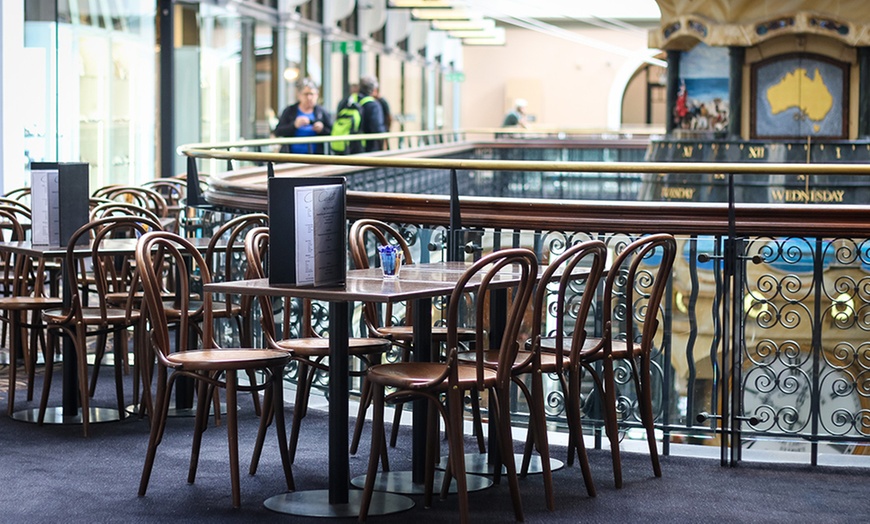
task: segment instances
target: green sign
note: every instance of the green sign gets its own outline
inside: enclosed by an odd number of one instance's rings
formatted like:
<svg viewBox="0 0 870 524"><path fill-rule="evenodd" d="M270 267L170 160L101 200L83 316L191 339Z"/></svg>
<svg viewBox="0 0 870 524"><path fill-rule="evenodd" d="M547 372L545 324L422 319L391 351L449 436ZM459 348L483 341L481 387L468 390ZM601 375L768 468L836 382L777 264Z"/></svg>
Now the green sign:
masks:
<svg viewBox="0 0 870 524"><path fill-rule="evenodd" d="M465 74L462 72L454 72L452 73L448 73L444 74L445 81L452 82L460 82L458 83L464 82L465 78Z"/></svg>
<svg viewBox="0 0 870 524"><path fill-rule="evenodd" d="M348 54L357 53L361 53L363 49L363 45L362 41L339 41L335 42L332 42L332 51L337 53Z"/></svg>

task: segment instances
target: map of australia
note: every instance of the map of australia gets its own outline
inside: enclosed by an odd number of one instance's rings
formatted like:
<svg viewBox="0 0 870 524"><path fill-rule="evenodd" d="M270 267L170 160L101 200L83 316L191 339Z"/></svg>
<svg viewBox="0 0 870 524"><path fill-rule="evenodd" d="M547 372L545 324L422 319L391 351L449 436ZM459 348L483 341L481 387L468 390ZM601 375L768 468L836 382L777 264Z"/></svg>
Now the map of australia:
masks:
<svg viewBox="0 0 870 524"><path fill-rule="evenodd" d="M783 75L782 79L767 88L766 97L770 107L772 115L777 115L792 109L798 109L794 120L809 120L813 123L812 127L814 132L818 133L821 128L819 123L826 118L833 106L833 97L827 86L820 70L816 68L811 76L806 68L799 67Z"/></svg>

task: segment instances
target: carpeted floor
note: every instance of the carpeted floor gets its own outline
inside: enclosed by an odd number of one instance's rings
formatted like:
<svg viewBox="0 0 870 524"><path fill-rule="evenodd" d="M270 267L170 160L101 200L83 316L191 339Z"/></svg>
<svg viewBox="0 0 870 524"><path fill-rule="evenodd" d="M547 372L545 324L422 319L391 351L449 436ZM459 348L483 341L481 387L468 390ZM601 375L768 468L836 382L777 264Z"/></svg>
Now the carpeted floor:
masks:
<svg viewBox="0 0 870 524"><path fill-rule="evenodd" d="M0 417L0 522L248 522L258 519L300 523L329 521L280 515L263 508L263 500L284 490L273 431L269 436L257 476L248 476L246 472L257 424L249 399L241 398L240 445L242 460L242 509L232 510L224 427L211 427L206 433L195 485L186 483L192 424L192 418L170 419L146 497L136 496L148 437L148 421L136 418L93 426L91 438L82 438L80 426L40 426ZM578 467L564 468L555 473L557 509L553 512L546 511L540 475L521 480L522 500L527 522L569 523L582 522L867 522L870 517L870 473L865 469L749 464L723 469L716 460L663 456L663 478L654 478L646 454L623 453L625 486L620 491L613 488L609 452L592 449L591 460L599 496L593 499L586 495ZM298 490L326 488L326 413L312 409L304 422L294 472ZM470 495L472 521L486 523L514 521L508 488L505 483ZM417 506L406 513L369 519L373 522L422 524L458 521L455 497L436 502L431 509L424 509L416 496ZM409 437L407 430L400 437L399 449L391 450L391 463L396 470L411 463L406 448ZM112 406L111 373L102 374L97 405ZM350 458L353 477L364 472L368 446L364 441L361 455ZM564 448L555 448L554 457L564 458ZM16 407L34 406L17 400ZM6 411L5 394L0 409Z"/></svg>

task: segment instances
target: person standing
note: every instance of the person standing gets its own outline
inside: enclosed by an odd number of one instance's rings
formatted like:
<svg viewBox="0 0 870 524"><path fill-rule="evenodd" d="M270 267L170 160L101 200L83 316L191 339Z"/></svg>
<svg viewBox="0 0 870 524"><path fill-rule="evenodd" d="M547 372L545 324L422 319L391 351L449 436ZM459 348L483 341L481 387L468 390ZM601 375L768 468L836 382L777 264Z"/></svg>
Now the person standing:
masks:
<svg viewBox="0 0 870 524"><path fill-rule="evenodd" d="M527 127L525 110L527 103L525 99L517 98L514 102L514 108L506 115L502 124L502 127L520 127L524 128Z"/></svg>
<svg viewBox="0 0 870 524"><path fill-rule="evenodd" d="M358 91L342 101L337 110L337 114L350 103L359 104L360 108L360 124L359 133L364 134L381 133L385 132L383 108L373 95L379 86L378 80L372 76L364 76L359 80ZM361 147L358 142L351 142L351 153L379 151L383 149L383 140L368 140L362 142Z"/></svg>
<svg viewBox="0 0 870 524"><path fill-rule="evenodd" d="M321 106L317 102L319 95L319 87L314 81L308 78L303 78L297 84L297 102L284 110L274 130L275 137L302 137L325 136L330 135L332 128L332 119L329 113ZM324 154L324 147L323 143L301 143L297 144L284 144L281 149L281 153L312 154Z"/></svg>
<svg viewBox="0 0 870 524"><path fill-rule="evenodd" d="M383 113L384 131L388 133L391 131L392 117L390 107L386 99L381 96L378 87L373 92L374 98L378 101L381 106ZM389 149L389 144L387 140L384 140L383 149Z"/></svg>

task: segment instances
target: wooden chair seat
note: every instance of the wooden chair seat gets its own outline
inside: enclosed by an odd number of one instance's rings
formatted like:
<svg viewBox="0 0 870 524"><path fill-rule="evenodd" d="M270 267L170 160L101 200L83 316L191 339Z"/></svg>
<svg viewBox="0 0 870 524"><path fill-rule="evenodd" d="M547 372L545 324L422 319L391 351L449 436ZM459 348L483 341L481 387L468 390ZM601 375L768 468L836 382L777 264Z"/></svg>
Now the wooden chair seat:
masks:
<svg viewBox="0 0 870 524"><path fill-rule="evenodd" d="M307 337L296 339L287 339L275 341L275 345L290 351L296 356L311 359L325 357L329 356L329 338ZM355 338L351 337L348 342L348 354L351 356L363 356L386 352L389 348L391 344L388 340L377 338Z"/></svg>
<svg viewBox="0 0 870 524"><path fill-rule="evenodd" d="M171 353L166 356L167 361L179 367L175 369L181 369L191 371L209 371L233 369L238 370L248 369L252 367L270 367L283 364L290 360L286 352L267 349L252 349L222 348L219 349L193 350Z"/></svg>
<svg viewBox="0 0 870 524"><path fill-rule="evenodd" d="M409 344L413 342L413 326L388 326L378 328L379 333L386 338L401 342L404 342ZM434 326L432 329L432 338L433 342L441 343L446 341L447 333L447 328L442 326ZM465 328L461 328L457 332L459 339L464 341L473 340L475 335L473 330Z"/></svg>
<svg viewBox="0 0 870 524"><path fill-rule="evenodd" d="M82 308L81 313L82 317L81 320L87 326L96 326L104 324L110 324L115 326L119 326L127 321L134 322L138 320L140 316L140 312L135 310L130 311L120 308L107 308L104 315L102 311L98 308ZM62 309L49 309L44 311L43 318L50 323L58 323L67 320L68 316L68 312Z"/></svg>
<svg viewBox="0 0 870 524"><path fill-rule="evenodd" d="M441 380L448 371L447 365L440 363L414 362L402 362L372 367L367 375L367 379L378 384L411 390L424 388L428 391L441 393L447 390L451 385L445 380ZM467 365L460 365L455 367L457 372L457 383L461 389L472 389L477 383L477 371L475 366ZM493 387L498 374L492 369L484 369L484 387Z"/></svg>
<svg viewBox="0 0 870 524"><path fill-rule="evenodd" d="M0 298L0 310L21 311L28 311L55 308L62 306L62 299L55 297L29 296L13 296L11 297L4 297Z"/></svg>

